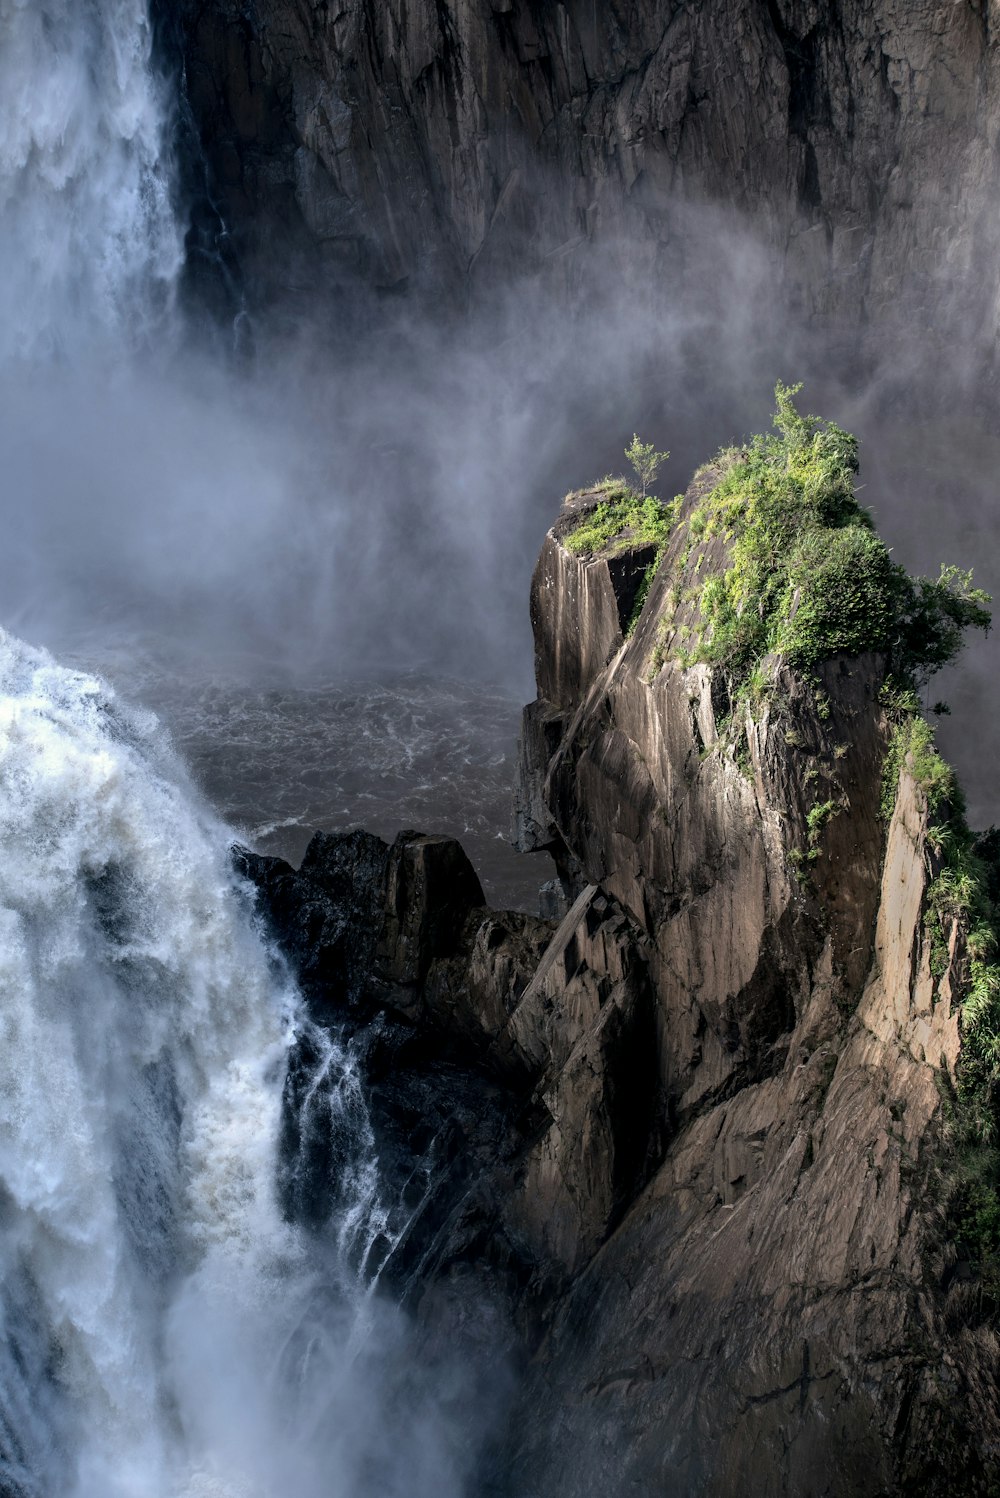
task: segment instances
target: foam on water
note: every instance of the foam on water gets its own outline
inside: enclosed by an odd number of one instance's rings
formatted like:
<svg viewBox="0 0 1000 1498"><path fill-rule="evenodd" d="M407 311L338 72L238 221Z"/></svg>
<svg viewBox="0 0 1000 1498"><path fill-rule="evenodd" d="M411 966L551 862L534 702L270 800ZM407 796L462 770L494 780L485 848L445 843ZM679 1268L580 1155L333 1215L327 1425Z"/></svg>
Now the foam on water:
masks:
<svg viewBox="0 0 1000 1498"><path fill-rule="evenodd" d="M350 1141L336 1216L322 1236L310 1236L285 1219L278 1205L276 1177L287 1050L304 1026L296 992L255 928L249 895L230 869L227 831L201 804L151 714L130 711L97 678L68 669L3 633L0 642L0 1127L0 1491L52 1498L279 1498L418 1491L421 1456L403 1445L387 1468L377 1435L386 1353L405 1334L391 1307L378 1305L353 1268L387 1232L367 1116L351 1061L329 1034L310 1033L314 1068L305 1105L337 1116ZM435 1492L450 1492L449 1459L433 1448ZM434 1428L433 1413L421 1410L420 1441ZM382 1475L366 1490L373 1461Z"/></svg>

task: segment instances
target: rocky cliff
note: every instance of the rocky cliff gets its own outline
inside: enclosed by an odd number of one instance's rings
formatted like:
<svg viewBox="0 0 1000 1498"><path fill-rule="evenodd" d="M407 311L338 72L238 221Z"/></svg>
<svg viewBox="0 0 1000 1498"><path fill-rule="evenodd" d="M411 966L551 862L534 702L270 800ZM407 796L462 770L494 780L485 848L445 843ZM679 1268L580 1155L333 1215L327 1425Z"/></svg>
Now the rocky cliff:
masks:
<svg viewBox="0 0 1000 1498"><path fill-rule="evenodd" d="M737 220L778 259L786 306L824 317L917 320L924 331L930 308L946 305L951 328L995 327L991 182L998 121L997 19L986 0L838 0L711 0L710 4L509 0L349 0L333 6L308 0L184 0L157 7L174 21L189 98L217 196L259 300L277 291L307 295L338 285L459 287L527 268L548 267L557 283L574 286L586 246L603 243L650 275L674 275ZM724 206L709 232L691 226L691 206Z"/></svg>
<svg viewBox="0 0 1000 1498"><path fill-rule="evenodd" d="M519 1469L522 1493L597 1494L601 1491L838 1494L976 1490L997 1419L995 1338L985 1319L948 1311L955 1252L941 1226L931 1163L941 1146L942 1098L960 1056L961 935L951 930L948 967L933 975L925 902L936 861L927 843L927 796L904 768L886 828L880 822L880 788L888 728L879 699L886 663L873 656L829 660L807 680L776 663L773 689L760 711L733 704L717 669L681 664L674 652L685 609L669 601L675 575L669 551L632 636L615 629L608 558L573 555L562 542L593 495L575 500L546 540L533 586L540 698L526 713L521 818L523 844L552 847L568 880L591 879L616 900L637 931L657 1007L644 1084L657 1086L661 1150L650 1180L568 1289L532 1371L528 1450ZM827 821L810 816L810 805L837 806ZM700 496L696 484L684 499L689 514Z"/></svg>
<svg viewBox="0 0 1000 1498"><path fill-rule="evenodd" d="M403 833L392 849L361 834L316 838L301 870L243 855L270 919L318 1011L349 1031L369 1077L384 1166L403 1199L419 1158L424 1191L388 1271L435 1343L470 1293L489 1302L521 1377L509 1429L489 1462L490 1491L542 1498L634 1493L856 1495L993 1492L1000 1425L994 1304L983 1244L955 1215L960 1126L976 1033L967 995L988 942L942 872L963 837L954 788L897 681L904 621L912 660L933 658L946 623L982 622L971 594L910 585L884 554L852 495L853 449L845 434L798 417L785 401L792 443L722 455L670 509L603 489L570 497L543 547L531 591L539 698L525 713L517 820L521 845L554 853L569 906L559 923L486 911L475 876L455 843ZM876 592L863 593L857 619L875 648L804 661L830 643L800 558L817 552L814 532L789 542L789 509L779 511L793 587L754 597L755 616L721 609L721 582L736 588L763 474L797 485L822 518L821 566L838 547L864 548L896 611L879 634ZM772 645L751 670L739 650L767 621ZM813 494L803 453L831 457ZM856 600L838 592L834 627L843 631ZM313 1160L313 1187L336 1166Z"/></svg>

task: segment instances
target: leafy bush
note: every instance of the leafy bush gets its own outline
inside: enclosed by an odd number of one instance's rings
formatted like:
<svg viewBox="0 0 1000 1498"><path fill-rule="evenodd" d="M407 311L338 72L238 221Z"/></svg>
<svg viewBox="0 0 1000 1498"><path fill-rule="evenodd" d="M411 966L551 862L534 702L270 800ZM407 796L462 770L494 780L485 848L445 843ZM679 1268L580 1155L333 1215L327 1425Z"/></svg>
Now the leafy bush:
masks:
<svg viewBox="0 0 1000 1498"><path fill-rule="evenodd" d="M937 580L911 579L890 555L854 494L859 449L855 438L837 426L798 412L793 401L798 388L777 384L774 434L756 437L741 454L726 453L723 476L687 519L690 537L722 534L729 542L729 566L701 594L701 636L688 658L720 664L739 686L766 654L779 653L792 665L806 670L832 655L885 652L897 677L906 680L923 679L956 655L966 627L989 628L989 596L972 585L971 573L945 567Z"/></svg>
<svg viewBox="0 0 1000 1498"><path fill-rule="evenodd" d="M807 665L832 654L858 655L869 649L890 649L894 638L903 593L899 573L881 539L863 525L851 524L839 529L812 527L805 530L791 550L787 566L787 594L779 602L775 648L793 663Z"/></svg>
<svg viewBox="0 0 1000 1498"><path fill-rule="evenodd" d="M972 586L972 573L953 566L942 566L939 578L935 582L921 577L911 581L905 622L904 661L919 677L926 678L956 657L960 650L965 630L971 627L988 631L991 623L989 594Z"/></svg>

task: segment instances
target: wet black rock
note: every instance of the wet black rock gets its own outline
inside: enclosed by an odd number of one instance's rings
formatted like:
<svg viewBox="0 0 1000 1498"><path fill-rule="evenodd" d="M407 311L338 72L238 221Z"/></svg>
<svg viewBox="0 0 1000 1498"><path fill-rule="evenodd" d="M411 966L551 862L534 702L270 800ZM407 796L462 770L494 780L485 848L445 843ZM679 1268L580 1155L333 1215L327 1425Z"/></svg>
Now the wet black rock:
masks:
<svg viewBox="0 0 1000 1498"><path fill-rule="evenodd" d="M556 287L571 287L591 245L606 246L609 267L680 276L718 235L691 237L692 219L708 203L734 208L757 240L781 261L786 310L848 325L867 316L926 325L925 309L944 292L970 331L994 324L989 267L995 252L991 186L998 107L997 16L985 0L877 5L861 0L826 6L807 0L716 0L696 5L577 0L549 7L532 0L348 0L334 7L303 0L184 0L176 8L184 75L216 201L233 235L257 305L279 296L300 301L313 319L324 290L365 285L383 296L424 284L459 300L464 289L545 265Z"/></svg>
<svg viewBox="0 0 1000 1498"><path fill-rule="evenodd" d="M483 911L486 903L478 877L460 844L455 839L400 832L389 854L385 880L381 930L375 962L375 980L382 984L385 1000L404 1013L415 1013L420 1003L420 988L433 962L453 956L461 944L466 921L472 911Z"/></svg>
<svg viewBox="0 0 1000 1498"><path fill-rule="evenodd" d="M527 986L552 932L551 922L487 910L479 880L458 842L406 831L390 847L375 836L358 832L315 835L297 872L282 860L234 849L236 867L256 889L259 916L300 983L315 1023L303 1025L290 1055L284 1098L282 1197L288 1215L320 1232L341 1201L345 1142L356 1137L356 1122L344 1118L337 1073L316 1084L326 1030L344 1045L362 1080L379 1165L380 1191L389 1211L386 1244L372 1248L369 1269L415 1306L431 1283L440 1287L475 1262L481 1294L512 1307L533 1303L526 1289L539 1272L534 1258L503 1220L502 1206L514 1190L512 1170L536 1119L526 1104L526 1064L493 1044Z"/></svg>
<svg viewBox="0 0 1000 1498"><path fill-rule="evenodd" d="M360 1001L371 971L374 951L382 928L382 901L390 850L382 840L361 830L338 834L317 833L310 843L298 872L283 860L236 847L233 854L237 869L257 888L260 912L267 929L290 964L305 994L316 1007L353 1005Z"/></svg>

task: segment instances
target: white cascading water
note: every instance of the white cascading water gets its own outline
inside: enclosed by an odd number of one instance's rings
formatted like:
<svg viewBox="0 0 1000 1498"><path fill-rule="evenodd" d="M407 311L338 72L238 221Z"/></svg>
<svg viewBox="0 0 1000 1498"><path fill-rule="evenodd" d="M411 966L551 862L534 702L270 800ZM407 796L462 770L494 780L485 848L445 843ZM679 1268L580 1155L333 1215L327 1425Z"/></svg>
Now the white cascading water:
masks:
<svg viewBox="0 0 1000 1498"><path fill-rule="evenodd" d="M281 1217L275 1189L282 1086L288 1044L298 1024L297 997L253 927L246 893L230 870L226 832L200 805L151 715L127 710L102 683L0 633L0 1314L0 1491L49 1498L301 1498L360 1493L370 1461L362 1412L373 1407L371 1343L379 1341L378 1310L347 1269L386 1228L377 1200L370 1136L351 1065L329 1037L313 1037L322 1054L316 1076L353 1130L352 1191L325 1253ZM390 1471L378 1493L397 1491Z"/></svg>
<svg viewBox="0 0 1000 1498"><path fill-rule="evenodd" d="M99 338L136 340L151 337L169 310L182 259L183 239L172 208L165 102L150 64L151 30L145 0L0 0L0 362L42 354L70 355Z"/></svg>

